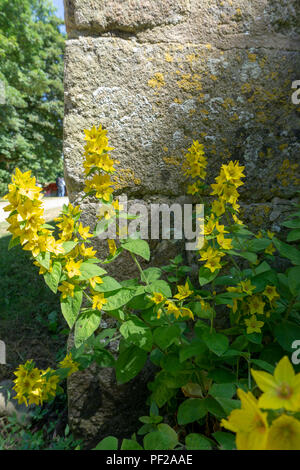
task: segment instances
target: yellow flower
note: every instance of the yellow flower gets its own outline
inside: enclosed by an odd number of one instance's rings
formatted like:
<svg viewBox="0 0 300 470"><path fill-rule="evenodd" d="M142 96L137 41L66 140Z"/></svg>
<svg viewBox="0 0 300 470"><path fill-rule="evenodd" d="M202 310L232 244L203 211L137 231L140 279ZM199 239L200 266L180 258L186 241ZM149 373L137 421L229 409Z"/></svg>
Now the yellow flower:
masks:
<svg viewBox="0 0 300 470"><path fill-rule="evenodd" d="M266 450L300 450L300 421L291 416L283 415L278 418L274 420L270 428L269 434L266 447Z"/></svg>
<svg viewBox="0 0 300 470"><path fill-rule="evenodd" d="M68 353L63 360L59 362L60 367L63 368L69 368L68 376L79 370L79 363L75 362L72 358L72 354L70 353Z"/></svg>
<svg viewBox="0 0 300 470"><path fill-rule="evenodd" d="M193 290L192 292L189 287L188 281L186 281L185 285L178 285L177 288L178 292L175 296L174 294L174 298L177 298L178 300L182 300L188 297L193 294Z"/></svg>
<svg viewBox="0 0 300 470"><path fill-rule="evenodd" d="M96 194L95 194L97 198L102 199L106 201L109 201L110 197L113 192L113 191L112 187L113 183L108 174L95 174L91 180L86 180L86 184L84 190L87 193L94 192L95 190Z"/></svg>
<svg viewBox="0 0 300 470"><path fill-rule="evenodd" d="M228 165L223 164L222 167L223 171L227 181L229 181L237 187L243 184L240 180L243 177L245 177L244 173L243 175L244 166L239 166L239 162L238 161L232 162L234 161L230 161Z"/></svg>
<svg viewBox="0 0 300 470"><path fill-rule="evenodd" d="M66 281L63 281L61 286L58 287L58 290L62 292L62 299L64 299L67 297L74 297L74 290L75 286L72 284Z"/></svg>
<svg viewBox="0 0 300 470"><path fill-rule="evenodd" d="M189 194L193 195L200 191L199 190L197 183L195 183L191 185L188 185L187 192L187 194Z"/></svg>
<svg viewBox="0 0 300 470"><path fill-rule="evenodd" d="M80 271L80 267L82 263L82 261L75 262L72 258L71 260L70 260L66 263L65 268L67 270L67 274L69 278L71 278L75 276L80 276L81 272Z"/></svg>
<svg viewBox="0 0 300 470"><path fill-rule="evenodd" d="M107 240L109 249L110 255L113 256L116 254L117 249L116 244L114 240Z"/></svg>
<svg viewBox="0 0 300 470"><path fill-rule="evenodd" d="M259 333L261 332L261 328L264 326L264 322L260 321L257 320L255 315L254 315L249 319L245 319L245 323L247 327L247 334L250 334L255 332Z"/></svg>
<svg viewBox="0 0 300 470"><path fill-rule="evenodd" d="M188 149L188 153L185 156L185 160L183 166L184 175L188 177L196 178L205 179L206 175L206 171L205 171L207 164L207 160L204 154L204 146L197 141L193 141L193 145Z"/></svg>
<svg viewBox="0 0 300 470"><path fill-rule="evenodd" d="M98 276L95 276L91 278L90 277L89 282L92 288L95 288L96 284L102 284L103 282L102 278Z"/></svg>
<svg viewBox="0 0 300 470"><path fill-rule="evenodd" d="M253 295L249 300L249 307L251 315L254 315L255 313L259 314L263 314L264 313L264 309L265 303L259 295Z"/></svg>
<svg viewBox="0 0 300 470"><path fill-rule="evenodd" d="M237 409L232 411L227 420L222 419L221 425L227 429L236 433L236 444L238 450L264 450L265 448L268 436L268 430L267 413L262 412L259 408L257 401L251 392L246 393L242 390L238 389L237 394L241 401L241 409Z"/></svg>
<svg viewBox="0 0 300 470"><path fill-rule="evenodd" d="M166 300L164 296L160 293L154 292L152 298L151 296L151 301L155 303L155 304L159 304L165 301Z"/></svg>
<svg viewBox="0 0 300 470"><path fill-rule="evenodd" d="M190 309L182 307L181 309L180 307L181 316L183 317L187 316L194 320L194 316L192 311Z"/></svg>
<svg viewBox="0 0 300 470"><path fill-rule="evenodd" d="M266 254L268 254L273 255L273 254L276 250L272 242L268 247L264 250Z"/></svg>
<svg viewBox="0 0 300 470"><path fill-rule="evenodd" d="M259 407L267 409L277 409L284 408L289 411L300 411L300 373L296 374L295 373L287 355L280 360L275 369L273 376L266 372L252 370L252 374L259 388L264 392L259 399Z"/></svg>
<svg viewBox="0 0 300 470"><path fill-rule="evenodd" d="M279 298L279 294L277 293L276 288L275 286L269 286L268 284L262 294L266 296L271 303L274 299Z"/></svg>
<svg viewBox="0 0 300 470"><path fill-rule="evenodd" d="M104 297L104 295L103 293L99 293L92 296L93 303L92 308L95 309L101 310L103 306L103 305L107 303L107 301Z"/></svg>
<svg viewBox="0 0 300 470"><path fill-rule="evenodd" d="M171 301L166 301L165 306L166 304L167 309L167 313L170 314L174 314L175 318L178 319L181 315L180 310L176 305L176 304Z"/></svg>
<svg viewBox="0 0 300 470"><path fill-rule="evenodd" d="M232 243L232 239L228 238L224 238L224 236L225 235L221 234L217 236L217 241L220 247L224 250L229 250L233 248Z"/></svg>
<svg viewBox="0 0 300 470"><path fill-rule="evenodd" d="M82 244L79 249L79 252L83 257L88 258L93 258L95 256L96 252L92 247L86 247L84 246L86 245Z"/></svg>
<svg viewBox="0 0 300 470"><path fill-rule="evenodd" d="M248 295L252 295L252 291L254 291L256 287L255 286L251 284L251 280L247 280L245 281L241 281L238 285L241 287L242 291L243 292L244 292Z"/></svg>
<svg viewBox="0 0 300 470"><path fill-rule="evenodd" d="M218 217L225 213L225 207L224 202L219 200L214 200L211 207L212 208L212 212Z"/></svg>
<svg viewBox="0 0 300 470"><path fill-rule="evenodd" d="M90 226L85 227L84 228L81 222L78 229L78 231L79 233L84 240L87 240L85 239L93 237L93 235L89 233Z"/></svg>
<svg viewBox="0 0 300 470"><path fill-rule="evenodd" d="M224 234L229 233L229 232L225 230L225 226L220 224L219 224L218 220L216 223L216 230L217 230L219 234L223 234L224 236Z"/></svg>

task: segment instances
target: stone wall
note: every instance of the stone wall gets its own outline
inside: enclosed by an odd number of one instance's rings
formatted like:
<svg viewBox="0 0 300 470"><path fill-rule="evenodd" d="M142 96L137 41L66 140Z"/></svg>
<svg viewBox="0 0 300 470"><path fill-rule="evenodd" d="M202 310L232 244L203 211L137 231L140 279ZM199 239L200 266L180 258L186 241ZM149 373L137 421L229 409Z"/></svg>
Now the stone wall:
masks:
<svg viewBox="0 0 300 470"><path fill-rule="evenodd" d="M292 82L300 78L300 4L298 0L65 0L66 20L68 35L65 62L65 111L64 136L65 176L71 201L76 203L82 194L83 184L82 154L84 142L82 129L101 124L107 128L115 159L120 160L118 192L127 194L129 198L147 201L167 199L172 201L185 193L185 185L180 170L182 156L195 138L204 144L209 163L208 172L212 180L216 176L221 164L233 159L245 165L246 183L240 190L246 217L254 226L266 222L272 229L279 230L278 219L299 190L300 108L291 103ZM84 206L87 222L95 208L87 201ZM80 410L75 410L73 405L70 416L80 416Z"/></svg>

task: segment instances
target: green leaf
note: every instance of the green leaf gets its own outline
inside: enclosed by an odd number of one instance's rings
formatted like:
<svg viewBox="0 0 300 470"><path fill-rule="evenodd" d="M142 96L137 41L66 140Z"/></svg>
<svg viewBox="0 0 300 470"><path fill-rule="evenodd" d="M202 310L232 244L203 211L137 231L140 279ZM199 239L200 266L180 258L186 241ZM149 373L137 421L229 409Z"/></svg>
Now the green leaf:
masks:
<svg viewBox="0 0 300 470"><path fill-rule="evenodd" d="M249 334L245 333L245 336L249 342L256 344L260 344L262 343L262 339L263 337L262 333L253 333Z"/></svg>
<svg viewBox="0 0 300 470"><path fill-rule="evenodd" d="M288 280L289 288L291 292L294 296L297 296L300 290L300 266L295 266L297 267L293 267L288 270Z"/></svg>
<svg viewBox="0 0 300 470"><path fill-rule="evenodd" d="M285 351L289 352L293 352L292 345L292 344L295 340L296 339L300 339L300 326L299 326L294 323L286 321L285 323L284 321L279 324L275 326L274 333L274 335L280 345Z"/></svg>
<svg viewBox="0 0 300 470"><path fill-rule="evenodd" d="M108 351L104 349L102 350L99 349L94 351L94 356L93 356L95 361L98 365L98 366L102 368L107 367L114 367L116 362L114 356Z"/></svg>
<svg viewBox="0 0 300 470"><path fill-rule="evenodd" d="M292 263L296 265L300 265L300 252L298 249L279 240L274 237L272 240L275 246L279 252L281 256L288 258Z"/></svg>
<svg viewBox="0 0 300 470"><path fill-rule="evenodd" d="M118 439L112 436L108 436L99 442L95 448L92 450L118 450Z"/></svg>
<svg viewBox="0 0 300 470"><path fill-rule="evenodd" d="M300 240L300 229L296 229L292 230L288 233L287 240L288 242L292 242Z"/></svg>
<svg viewBox="0 0 300 470"><path fill-rule="evenodd" d="M201 286L205 285L209 283L215 279L218 275L220 270L218 269L214 272L213 273L207 268L203 266L199 269L199 282Z"/></svg>
<svg viewBox="0 0 300 470"><path fill-rule="evenodd" d="M145 240L139 239L132 239L128 238L125 242L122 242L122 248L136 255L138 255L148 261L150 260L150 249L148 244Z"/></svg>
<svg viewBox="0 0 300 470"><path fill-rule="evenodd" d="M133 378L140 372L144 365L147 359L147 352L141 349L136 346L131 346L120 353L116 363L116 377L118 382L122 384L128 382Z"/></svg>
<svg viewBox="0 0 300 470"><path fill-rule="evenodd" d="M133 440L123 439L121 447L121 450L143 450L143 447L139 445L137 441Z"/></svg>
<svg viewBox="0 0 300 470"><path fill-rule="evenodd" d="M293 228L300 229L300 219L291 219L293 220L286 221L282 223L282 225L288 228L292 228L293 230Z"/></svg>
<svg viewBox="0 0 300 470"><path fill-rule="evenodd" d="M241 403L239 400L235 400L228 398L214 397L224 410L227 416L234 410L236 409L240 409L241 407Z"/></svg>
<svg viewBox="0 0 300 470"><path fill-rule="evenodd" d="M186 436L185 441L186 449L189 450L211 450L212 446L211 441L207 438L201 434L191 433Z"/></svg>
<svg viewBox="0 0 300 470"><path fill-rule="evenodd" d="M205 400L200 399L196 398L190 398L181 403L178 409L177 419L179 425L183 425L191 423L198 420L203 417L207 414L207 409L206 405Z"/></svg>
<svg viewBox="0 0 300 470"><path fill-rule="evenodd" d="M268 372L273 375L273 374L275 367L272 365L262 360L256 359L251 359L251 363L258 366L259 368L264 370Z"/></svg>
<svg viewBox="0 0 300 470"><path fill-rule="evenodd" d="M202 338L209 350L213 352L218 356L220 356L226 352L229 346L229 342L228 338L224 335L219 333L214 332L210 334L209 332L205 331L202 336Z"/></svg>
<svg viewBox="0 0 300 470"><path fill-rule="evenodd" d="M228 250L227 252L232 255L234 256L238 256L246 259L251 263L255 264L257 260L257 256L255 253L243 251L244 252L239 252L232 250Z"/></svg>
<svg viewBox="0 0 300 470"><path fill-rule="evenodd" d="M75 346L76 348L80 347L94 332L100 325L101 315L100 311L91 309L83 311L80 316L76 322L75 327L75 336L74 334Z"/></svg>
<svg viewBox="0 0 300 470"><path fill-rule="evenodd" d="M82 295L83 297L82 291L75 291L74 293L74 297L65 297L67 298L61 300L61 307L62 313L70 328L72 328L75 322L81 307L82 301Z"/></svg>
<svg viewBox="0 0 300 470"><path fill-rule="evenodd" d="M209 391L210 395L216 398L232 398L236 391L236 388L234 384L226 383L222 383L224 384L213 384Z"/></svg>
<svg viewBox="0 0 300 470"><path fill-rule="evenodd" d="M64 254L68 254L69 253L75 248L78 243L79 242L71 241L67 241L62 244L64 250Z"/></svg>
<svg viewBox="0 0 300 470"><path fill-rule="evenodd" d="M145 450L173 450L178 443L178 438L176 432L168 425L163 423L158 425L158 430L151 432L145 436L143 441Z"/></svg>
<svg viewBox="0 0 300 470"><path fill-rule="evenodd" d="M153 282L150 285L146 286L146 291L150 293L158 292L162 294L167 298L168 298L172 297L172 293L170 288L167 282L163 280L157 280Z"/></svg>
<svg viewBox="0 0 300 470"><path fill-rule="evenodd" d="M16 237L16 238L11 237L9 242L8 249L9 250L10 250L14 247L20 244L20 237Z"/></svg>
<svg viewBox="0 0 300 470"><path fill-rule="evenodd" d="M81 275L78 279L88 280L93 277L97 276L101 276L107 273L106 272L103 268L102 268L95 264L87 262L83 262L80 266L80 271Z"/></svg>
<svg viewBox="0 0 300 470"><path fill-rule="evenodd" d="M154 342L160 349L165 350L175 342L176 342L180 335L180 330L179 326L175 325L170 325L172 326L166 326L160 327L155 329L153 335L153 340Z"/></svg>
<svg viewBox="0 0 300 470"><path fill-rule="evenodd" d="M134 296L134 292L133 290L124 288L120 290L115 294L108 297L107 298L107 303L106 303L102 306L103 311L110 311L117 310L122 306L128 303Z"/></svg>
<svg viewBox="0 0 300 470"><path fill-rule="evenodd" d="M181 347L179 351L179 356L180 362L183 362L193 356L199 357L206 353L207 351L207 347L203 342L202 340L198 339L194 339L191 344L184 346Z"/></svg>
<svg viewBox="0 0 300 470"><path fill-rule="evenodd" d="M218 431L212 434L215 439L221 447L219 448L222 450L234 450L236 449L235 440L235 434L230 433L228 432L224 432Z"/></svg>
<svg viewBox="0 0 300 470"><path fill-rule="evenodd" d="M35 257L36 261L47 270L49 270L50 266L50 252L43 252L45 253L41 253Z"/></svg>
<svg viewBox="0 0 300 470"><path fill-rule="evenodd" d="M161 278L162 270L158 268L154 267L151 267L143 271L144 276L148 283L150 284L155 281Z"/></svg>
<svg viewBox="0 0 300 470"><path fill-rule="evenodd" d="M51 272L48 272L44 274L44 278L46 283L51 290L52 292L57 293L57 289L60 281L62 268L61 267L61 263L56 261L52 264L52 268Z"/></svg>
<svg viewBox="0 0 300 470"><path fill-rule="evenodd" d="M151 329L141 320L137 317L132 316L129 320L122 324L120 328L120 332L126 341L135 345L146 351L151 351L152 347L152 336Z"/></svg>
<svg viewBox="0 0 300 470"><path fill-rule="evenodd" d="M122 287L115 279L109 276L106 276L102 278L103 283L99 284L96 284L94 290L98 292L110 292L121 289Z"/></svg>
<svg viewBox="0 0 300 470"><path fill-rule="evenodd" d="M202 306L200 302L191 302L185 305L185 306L190 309L193 313L195 316L196 314L198 318L209 319L210 319L215 316L215 312L213 308L207 303L204 308Z"/></svg>

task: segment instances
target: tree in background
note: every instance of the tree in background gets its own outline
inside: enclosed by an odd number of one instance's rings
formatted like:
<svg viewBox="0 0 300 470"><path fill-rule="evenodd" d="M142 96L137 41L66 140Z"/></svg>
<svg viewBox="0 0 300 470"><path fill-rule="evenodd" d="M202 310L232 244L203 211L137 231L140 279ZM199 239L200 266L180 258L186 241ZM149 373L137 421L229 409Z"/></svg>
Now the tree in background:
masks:
<svg viewBox="0 0 300 470"><path fill-rule="evenodd" d="M63 21L55 16L53 7L49 0L0 0L0 80L5 91L5 101L0 104L0 195L6 192L7 186L12 172L17 166L23 170L30 169L40 182L54 181L58 173L62 171L63 87L63 57L65 36L58 30Z"/></svg>

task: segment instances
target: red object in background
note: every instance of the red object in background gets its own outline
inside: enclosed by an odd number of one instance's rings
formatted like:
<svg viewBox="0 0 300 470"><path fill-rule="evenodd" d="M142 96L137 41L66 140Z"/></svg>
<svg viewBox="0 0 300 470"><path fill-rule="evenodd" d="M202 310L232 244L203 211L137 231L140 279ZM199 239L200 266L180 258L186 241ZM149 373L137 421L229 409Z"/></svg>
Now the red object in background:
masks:
<svg viewBox="0 0 300 470"><path fill-rule="evenodd" d="M44 187L43 186L43 191L44 191L46 196L50 196L55 195L52 193L57 193L58 188L57 187L56 183L51 183Z"/></svg>

